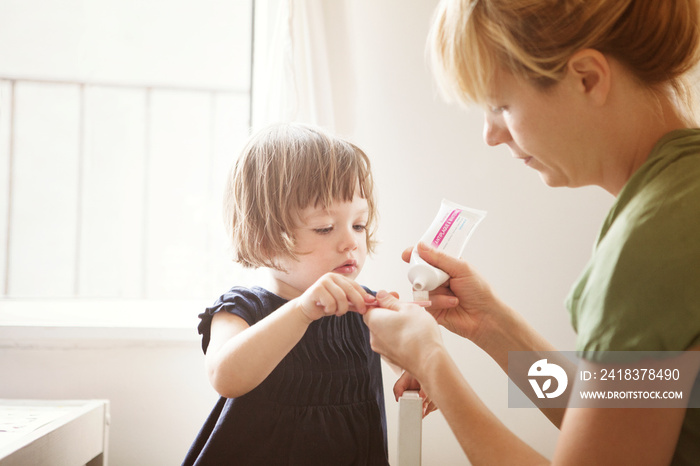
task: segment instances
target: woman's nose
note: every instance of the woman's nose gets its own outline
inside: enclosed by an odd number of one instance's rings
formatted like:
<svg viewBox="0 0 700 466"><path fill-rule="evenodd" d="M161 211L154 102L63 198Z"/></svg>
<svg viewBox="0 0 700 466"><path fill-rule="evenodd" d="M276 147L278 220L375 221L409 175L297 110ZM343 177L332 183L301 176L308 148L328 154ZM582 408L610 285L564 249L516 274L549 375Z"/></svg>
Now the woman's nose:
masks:
<svg viewBox="0 0 700 466"><path fill-rule="evenodd" d="M511 137L509 132L505 125L501 122L496 121L496 119L492 118L487 115L485 118L483 137L487 145L492 146L496 146L510 141Z"/></svg>

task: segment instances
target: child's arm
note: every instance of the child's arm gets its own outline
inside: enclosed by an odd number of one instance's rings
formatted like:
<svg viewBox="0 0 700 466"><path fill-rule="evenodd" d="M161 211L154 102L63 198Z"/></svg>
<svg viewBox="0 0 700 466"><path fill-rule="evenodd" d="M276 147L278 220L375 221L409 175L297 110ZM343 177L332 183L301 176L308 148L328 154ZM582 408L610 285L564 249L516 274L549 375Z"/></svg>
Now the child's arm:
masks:
<svg viewBox="0 0 700 466"><path fill-rule="evenodd" d="M290 301L253 326L249 326L241 317L225 312L219 312L213 317L211 325L211 337L206 356L206 365L210 381L215 390L224 397L232 398L242 396L260 384L301 339L310 323L326 315L344 315L352 305L357 312L365 312L365 296L370 296L355 282L339 274L325 274L299 297Z"/></svg>

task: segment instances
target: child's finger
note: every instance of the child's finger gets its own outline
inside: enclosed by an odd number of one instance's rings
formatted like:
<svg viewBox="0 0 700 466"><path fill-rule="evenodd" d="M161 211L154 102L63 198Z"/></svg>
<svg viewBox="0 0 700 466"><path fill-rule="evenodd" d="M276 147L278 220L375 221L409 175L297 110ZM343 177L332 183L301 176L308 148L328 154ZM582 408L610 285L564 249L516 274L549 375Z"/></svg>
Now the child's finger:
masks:
<svg viewBox="0 0 700 466"><path fill-rule="evenodd" d="M332 314L336 312L337 305L336 300L332 293L325 287L320 287L316 292L316 305L322 308L324 314Z"/></svg>
<svg viewBox="0 0 700 466"><path fill-rule="evenodd" d="M330 293L334 302L334 310L327 309L325 314L332 315L344 315L349 309L350 305L346 289L340 284L334 280L329 280L325 285L326 291Z"/></svg>
<svg viewBox="0 0 700 466"><path fill-rule="evenodd" d="M365 289L361 287L358 283L352 280L337 274L334 278L335 283L344 290L346 303L348 303L349 309L362 314L366 311L367 305L372 303L375 298L368 294Z"/></svg>
<svg viewBox="0 0 700 466"><path fill-rule="evenodd" d="M346 277L339 275L335 275L334 279L337 285L342 288L345 294L345 299L348 305L348 310L364 314L370 306L376 305L376 298L369 293L355 281Z"/></svg>
<svg viewBox="0 0 700 466"><path fill-rule="evenodd" d="M410 261L410 257L414 248L415 247L411 246L403 251L402 254L402 259L407 263L411 262Z"/></svg>

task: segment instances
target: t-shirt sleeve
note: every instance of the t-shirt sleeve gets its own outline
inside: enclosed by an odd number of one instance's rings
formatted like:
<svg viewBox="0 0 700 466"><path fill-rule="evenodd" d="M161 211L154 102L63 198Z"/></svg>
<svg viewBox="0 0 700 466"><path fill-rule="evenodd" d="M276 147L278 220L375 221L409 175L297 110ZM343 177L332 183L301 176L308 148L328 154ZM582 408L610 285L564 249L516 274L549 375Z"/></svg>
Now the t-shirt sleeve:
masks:
<svg viewBox="0 0 700 466"><path fill-rule="evenodd" d="M202 335L202 348L204 353L206 353L211 335L211 325L213 317L217 312L224 311L239 316L251 326L263 318L262 306L258 297L248 289L244 288L235 287L230 290L218 298L215 303L198 316L200 320L198 327L198 333Z"/></svg>
<svg viewBox="0 0 700 466"><path fill-rule="evenodd" d="M608 235L620 235L609 240L619 243L614 254L609 254L592 272L589 282L598 285L595 290L590 289L584 308L580 313L578 349L584 351L679 351L700 344L700 212L682 199L676 199L669 203L665 202L636 218L633 225L625 225L625 217L619 218L617 231L611 230Z"/></svg>

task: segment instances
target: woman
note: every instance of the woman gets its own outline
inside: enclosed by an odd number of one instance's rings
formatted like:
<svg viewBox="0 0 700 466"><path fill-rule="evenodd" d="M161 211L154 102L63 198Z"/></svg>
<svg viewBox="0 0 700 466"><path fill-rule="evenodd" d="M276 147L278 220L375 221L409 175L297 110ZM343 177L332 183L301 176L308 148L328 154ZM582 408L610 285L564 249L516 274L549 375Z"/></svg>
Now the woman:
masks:
<svg viewBox="0 0 700 466"><path fill-rule="evenodd" d="M442 89L465 104L482 104L486 111L484 138L489 145L507 144L513 155L538 172L546 185L574 187L598 184L617 198L602 227L592 257L566 301L577 335L576 349L593 364L598 351L687 351L700 349L700 134L692 117L692 93L685 76L698 61L698 0L445 0L439 5L431 36L434 63ZM431 315L381 292L377 296L382 307L369 311L364 318L371 330L373 348L410 372L441 410L472 464L541 464L548 461L516 437L479 401L444 348L436 322L479 345L505 370L509 351L551 351L555 350L512 309L498 299L485 282L466 263L419 244L421 258L450 274L450 280L431 294ZM696 409L586 408L576 409L552 408L542 410L561 431L552 462L571 464L700 464L700 412Z"/></svg>

